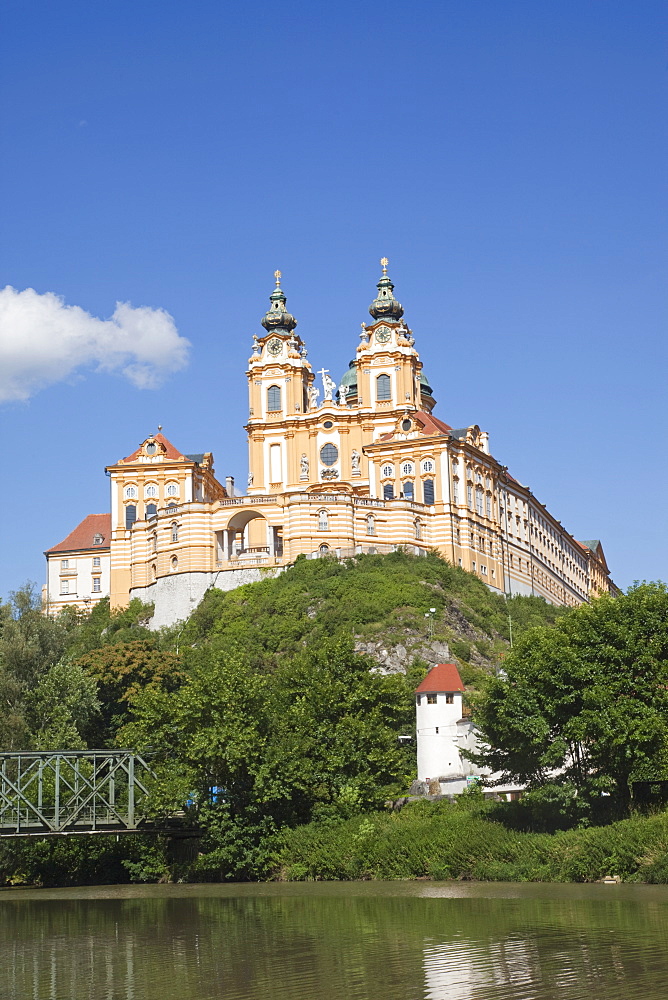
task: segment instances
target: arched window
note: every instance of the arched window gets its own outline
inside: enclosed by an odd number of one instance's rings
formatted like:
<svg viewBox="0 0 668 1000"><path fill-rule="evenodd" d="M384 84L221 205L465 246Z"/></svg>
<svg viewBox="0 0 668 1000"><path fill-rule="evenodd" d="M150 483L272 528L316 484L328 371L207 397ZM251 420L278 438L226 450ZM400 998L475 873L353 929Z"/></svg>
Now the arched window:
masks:
<svg viewBox="0 0 668 1000"><path fill-rule="evenodd" d="M166 494L171 497L178 496L179 488L177 483L168 483L166 489Z"/></svg>
<svg viewBox="0 0 668 1000"><path fill-rule="evenodd" d="M412 462L404 462L401 467L401 471L402 475L412 475L414 471L414 467Z"/></svg>
<svg viewBox="0 0 668 1000"><path fill-rule="evenodd" d="M171 525L171 539L172 543L178 542L179 534L179 528L177 523L173 522Z"/></svg>
<svg viewBox="0 0 668 1000"><path fill-rule="evenodd" d="M429 505L434 504L435 498L434 479L428 479L423 481L423 499L425 504Z"/></svg>
<svg viewBox="0 0 668 1000"><path fill-rule="evenodd" d="M268 411L281 411L281 387L274 385L268 388L267 397L267 403Z"/></svg>
<svg viewBox="0 0 668 1000"><path fill-rule="evenodd" d="M321 510L318 514L318 530L323 531L329 531L329 516L327 510Z"/></svg>
<svg viewBox="0 0 668 1000"><path fill-rule="evenodd" d="M157 513L157 505L153 503L146 505L146 518L156 517Z"/></svg>
<svg viewBox="0 0 668 1000"><path fill-rule="evenodd" d="M319 548L319 552L324 555L325 554L327 554L330 550L329 551L329 547L326 543L322 543Z"/></svg>
<svg viewBox="0 0 668 1000"><path fill-rule="evenodd" d="M394 474L394 470L393 465L387 464L381 468L381 474L383 478L392 478Z"/></svg>
<svg viewBox="0 0 668 1000"><path fill-rule="evenodd" d="M158 487L154 484L150 484L145 486L144 493L145 498L156 498L158 495Z"/></svg>
<svg viewBox="0 0 668 1000"><path fill-rule="evenodd" d="M157 533L153 532L151 536L151 551L155 553L156 551L157 553Z"/></svg>
<svg viewBox="0 0 668 1000"><path fill-rule="evenodd" d="M136 499L138 494L136 486L129 485L124 488L124 495L125 499Z"/></svg>
<svg viewBox="0 0 668 1000"><path fill-rule="evenodd" d="M126 529L130 529L132 525L137 519L137 508L135 504L130 504L125 507L125 523Z"/></svg>
<svg viewBox="0 0 668 1000"><path fill-rule="evenodd" d="M367 526L367 535L375 535L375 518L372 514L368 515L366 520Z"/></svg>
<svg viewBox="0 0 668 1000"><path fill-rule="evenodd" d="M338 450L336 446L330 443L326 443L320 450L320 459L323 465L332 466L338 461Z"/></svg>
<svg viewBox="0 0 668 1000"><path fill-rule="evenodd" d="M178 559L176 555L173 555L170 562L171 568L171 570L174 571L178 568Z"/></svg>
<svg viewBox="0 0 668 1000"><path fill-rule="evenodd" d="M403 483L403 492L405 498L412 501L414 498L414 483L411 481L407 481Z"/></svg>
<svg viewBox="0 0 668 1000"><path fill-rule="evenodd" d="M383 488L383 495L385 500L390 500L394 498L394 485L391 483L386 483Z"/></svg>
<svg viewBox="0 0 668 1000"><path fill-rule="evenodd" d="M414 536L416 540L422 540L422 522L417 518L414 522Z"/></svg>
<svg viewBox="0 0 668 1000"><path fill-rule="evenodd" d="M167 510L170 511L176 511L178 505L176 503L172 502L167 505Z"/></svg>
<svg viewBox="0 0 668 1000"><path fill-rule="evenodd" d="M391 385L390 376L386 374L382 374L377 377L377 390L376 397L378 401L387 400L391 399Z"/></svg>

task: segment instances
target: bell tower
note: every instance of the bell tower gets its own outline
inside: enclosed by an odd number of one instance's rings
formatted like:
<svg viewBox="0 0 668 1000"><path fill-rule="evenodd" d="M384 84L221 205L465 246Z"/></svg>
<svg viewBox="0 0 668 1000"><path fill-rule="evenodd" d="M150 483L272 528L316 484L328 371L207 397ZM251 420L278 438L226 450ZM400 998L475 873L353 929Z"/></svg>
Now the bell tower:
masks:
<svg viewBox="0 0 668 1000"><path fill-rule="evenodd" d="M422 363L414 346L415 342L412 332L403 321L404 308L394 296L394 286L387 272L389 261L386 257L381 259L382 275L377 284L378 293L368 309L373 323L363 324L356 356L342 382L349 387L347 400L379 416L385 413L396 415L396 411L432 410L434 403L430 388L422 374Z"/></svg>
<svg viewBox="0 0 668 1000"><path fill-rule="evenodd" d="M281 287L281 271L274 272L276 286L270 297L270 307L260 322L267 333L260 337L255 336L247 374L249 386L249 419L247 427L249 446L249 474L247 491L249 495L282 490L294 477L295 458L290 449L290 443L294 436L294 429L309 406L309 389L314 379L305 344L294 331L298 321L286 308L286 297Z"/></svg>

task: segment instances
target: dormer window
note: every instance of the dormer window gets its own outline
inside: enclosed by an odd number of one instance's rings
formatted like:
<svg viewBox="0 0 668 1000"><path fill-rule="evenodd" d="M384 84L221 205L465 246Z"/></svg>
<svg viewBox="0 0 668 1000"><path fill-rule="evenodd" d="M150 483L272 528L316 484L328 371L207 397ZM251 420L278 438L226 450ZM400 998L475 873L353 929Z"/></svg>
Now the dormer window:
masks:
<svg viewBox="0 0 668 1000"><path fill-rule="evenodd" d="M102 545L103 541L103 537L101 534L97 533L94 536L93 540L93 544L96 546Z"/></svg>

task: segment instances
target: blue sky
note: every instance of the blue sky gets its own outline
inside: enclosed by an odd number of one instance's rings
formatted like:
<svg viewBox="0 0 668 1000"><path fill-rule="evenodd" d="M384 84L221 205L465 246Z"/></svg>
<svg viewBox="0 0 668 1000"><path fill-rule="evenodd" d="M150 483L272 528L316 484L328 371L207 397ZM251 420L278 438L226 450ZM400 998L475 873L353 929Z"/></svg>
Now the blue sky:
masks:
<svg viewBox="0 0 668 1000"><path fill-rule="evenodd" d="M0 407L5 509L2 521L2 594L28 580L44 581L43 550L61 540L86 514L110 509L104 467L132 451L158 425L183 452L214 451L217 475L246 481L246 362L278 268L313 366L341 374L352 356L379 276L378 258L384 255L439 404L435 413L454 427L476 422L490 433L491 452L579 538L601 537L616 582L666 577L666 221L666 86L668 79L668 10L660 1L476 0L400 3L224 2L4 2L0 35L2 239L0 285L39 293L4 294L5 401ZM110 324L118 301L134 307Z"/></svg>

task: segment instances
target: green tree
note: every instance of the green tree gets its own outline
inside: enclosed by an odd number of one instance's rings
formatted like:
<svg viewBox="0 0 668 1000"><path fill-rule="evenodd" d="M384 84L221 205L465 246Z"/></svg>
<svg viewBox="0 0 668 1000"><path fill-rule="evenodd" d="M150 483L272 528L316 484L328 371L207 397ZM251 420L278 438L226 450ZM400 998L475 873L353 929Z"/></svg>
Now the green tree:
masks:
<svg viewBox="0 0 668 1000"><path fill-rule="evenodd" d="M389 795L403 790L414 765L411 752L398 747L397 736L412 724L413 696L403 676L386 677L370 671L371 661L354 654L351 643L330 640L284 661L274 672L260 673L241 657L203 650L195 651L188 678L180 689L172 693L147 687L133 703L134 720L121 734L126 743L153 753L159 780L153 794L154 808L162 813L181 808L190 797L200 803L200 819L208 830L206 866L219 877L246 877L262 869L273 834L283 827L309 821L315 814L332 818L380 804ZM207 805L212 786L222 790Z"/></svg>
<svg viewBox="0 0 668 1000"><path fill-rule="evenodd" d="M96 735L103 745L113 740L119 727L127 721L129 704L145 687L172 690L181 683L183 676L179 658L175 653L160 650L155 647L155 638L151 637L101 646L86 653L77 660L76 665L96 683L101 705L101 724Z"/></svg>
<svg viewBox="0 0 668 1000"><path fill-rule="evenodd" d="M66 647L69 633L75 624L73 617L68 614L57 620L44 615L34 584L28 583L10 595L9 601L0 605L0 746L7 750L23 749L30 745L30 725L26 715L26 694L35 688L46 673L61 656Z"/></svg>
<svg viewBox="0 0 668 1000"><path fill-rule="evenodd" d="M529 628L505 659L503 673L489 682L473 713L486 741L483 749L474 759L536 788L551 781L573 784L580 794L590 798L605 790L614 794L623 806L629 803L631 780L640 774L662 778L668 738L668 593L663 583L638 584L617 599L605 595L558 618L553 627Z"/></svg>

